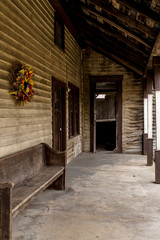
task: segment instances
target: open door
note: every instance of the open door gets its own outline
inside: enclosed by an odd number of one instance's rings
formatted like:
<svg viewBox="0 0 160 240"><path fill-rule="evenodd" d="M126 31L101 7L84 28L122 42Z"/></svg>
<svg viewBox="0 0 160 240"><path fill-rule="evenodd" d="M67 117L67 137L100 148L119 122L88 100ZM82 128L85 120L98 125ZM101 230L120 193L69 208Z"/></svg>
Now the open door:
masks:
<svg viewBox="0 0 160 240"><path fill-rule="evenodd" d="M90 112L90 116L91 148L91 152L95 152L98 150L109 151L122 152L122 82L123 76L119 75L115 76L90 76L90 107L91 105Z"/></svg>
<svg viewBox="0 0 160 240"><path fill-rule="evenodd" d="M117 97L116 84L115 86L115 91L111 92L96 93L96 151L115 151L116 149L116 95Z"/></svg>
<svg viewBox="0 0 160 240"><path fill-rule="evenodd" d="M64 151L66 148L66 84L54 78L52 78L52 121L52 146L54 150L60 151Z"/></svg>

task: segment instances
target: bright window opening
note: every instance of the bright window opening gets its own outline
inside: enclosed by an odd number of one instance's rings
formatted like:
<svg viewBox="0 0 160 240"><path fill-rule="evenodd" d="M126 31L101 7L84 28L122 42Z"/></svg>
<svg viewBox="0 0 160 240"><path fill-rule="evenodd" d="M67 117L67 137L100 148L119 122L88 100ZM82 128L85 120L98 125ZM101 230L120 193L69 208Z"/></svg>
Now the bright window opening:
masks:
<svg viewBox="0 0 160 240"><path fill-rule="evenodd" d="M98 94L96 97L96 99L105 99L106 95L107 94Z"/></svg>

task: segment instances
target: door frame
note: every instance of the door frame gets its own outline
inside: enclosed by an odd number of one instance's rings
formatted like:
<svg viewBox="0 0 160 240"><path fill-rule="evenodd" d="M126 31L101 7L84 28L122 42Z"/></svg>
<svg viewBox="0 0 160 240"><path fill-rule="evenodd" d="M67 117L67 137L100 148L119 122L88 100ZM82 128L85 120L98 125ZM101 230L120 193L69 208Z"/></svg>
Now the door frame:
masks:
<svg viewBox="0 0 160 240"><path fill-rule="evenodd" d="M59 80L54 77L52 77L52 147L54 150L54 126L55 124L54 119L55 114L54 97L54 87L55 85L61 88L62 92L62 116L63 114L61 121L62 119L62 136L61 151L65 151L66 149L66 88L67 90L66 85L67 84Z"/></svg>
<svg viewBox="0 0 160 240"><path fill-rule="evenodd" d="M95 104L96 83L97 82L116 82L117 84L117 90L116 109L116 152L121 153L122 151L122 87L123 75L104 75L102 76L89 76L90 82L90 151L95 153L96 151L96 131Z"/></svg>

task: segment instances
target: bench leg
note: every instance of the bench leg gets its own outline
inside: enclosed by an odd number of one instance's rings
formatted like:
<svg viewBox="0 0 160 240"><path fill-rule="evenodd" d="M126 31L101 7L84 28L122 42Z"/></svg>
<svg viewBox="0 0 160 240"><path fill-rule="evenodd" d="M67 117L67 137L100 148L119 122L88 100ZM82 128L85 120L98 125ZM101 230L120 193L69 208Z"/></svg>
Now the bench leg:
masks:
<svg viewBox="0 0 160 240"><path fill-rule="evenodd" d="M12 223L12 197L12 184L10 183L3 183L5 184L0 184L0 239L7 240L11 240L12 238L12 233L11 229Z"/></svg>
<svg viewBox="0 0 160 240"><path fill-rule="evenodd" d="M65 190L65 170L62 175L55 180L48 188L48 189L61 190Z"/></svg>

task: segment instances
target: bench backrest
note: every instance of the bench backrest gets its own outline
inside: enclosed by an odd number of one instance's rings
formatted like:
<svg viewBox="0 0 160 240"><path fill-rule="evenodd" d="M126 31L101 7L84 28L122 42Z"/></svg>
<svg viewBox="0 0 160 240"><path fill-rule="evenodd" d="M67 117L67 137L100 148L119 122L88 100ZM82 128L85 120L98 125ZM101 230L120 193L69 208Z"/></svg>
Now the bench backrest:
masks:
<svg viewBox="0 0 160 240"><path fill-rule="evenodd" d="M24 179L37 172L44 166L46 161L45 158L45 154L44 145L40 144L36 146L7 156L7 157L0 158L0 182L2 183L9 182L7 181L12 182L16 184L24 180Z"/></svg>

